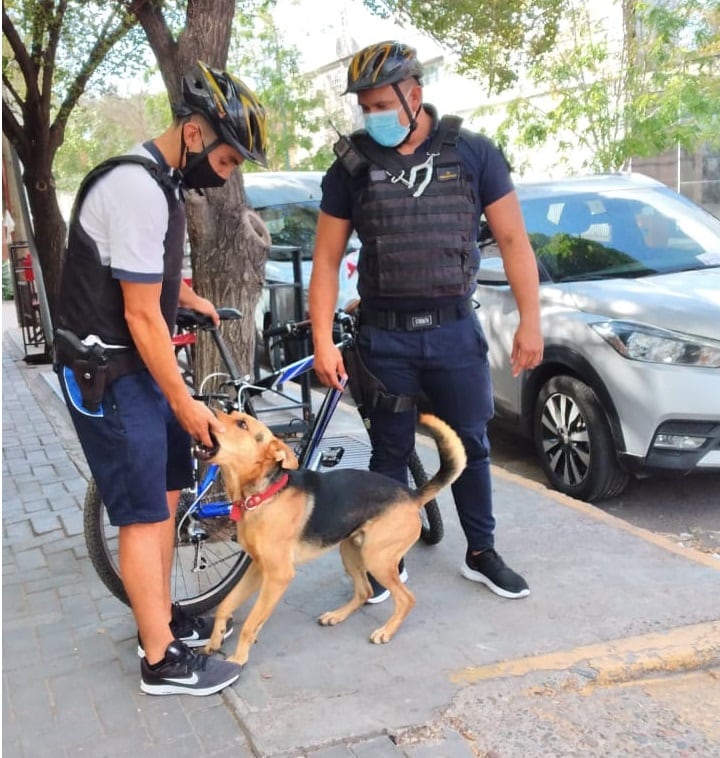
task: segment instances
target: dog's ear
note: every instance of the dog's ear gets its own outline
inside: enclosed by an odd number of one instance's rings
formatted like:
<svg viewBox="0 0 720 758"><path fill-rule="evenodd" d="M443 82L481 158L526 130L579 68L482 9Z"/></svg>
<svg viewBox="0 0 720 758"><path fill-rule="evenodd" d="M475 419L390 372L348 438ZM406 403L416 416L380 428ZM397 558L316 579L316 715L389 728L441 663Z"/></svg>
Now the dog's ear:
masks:
<svg viewBox="0 0 720 758"><path fill-rule="evenodd" d="M280 468L293 470L298 469L299 465L298 459L290 447L281 440L275 438L268 444L268 454L271 459L282 464Z"/></svg>

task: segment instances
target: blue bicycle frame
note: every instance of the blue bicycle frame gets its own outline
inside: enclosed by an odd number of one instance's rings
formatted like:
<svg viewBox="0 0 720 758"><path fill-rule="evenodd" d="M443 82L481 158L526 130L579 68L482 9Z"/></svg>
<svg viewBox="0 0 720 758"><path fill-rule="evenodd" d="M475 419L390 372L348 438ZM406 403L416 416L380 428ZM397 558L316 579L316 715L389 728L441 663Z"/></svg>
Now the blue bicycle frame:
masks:
<svg viewBox="0 0 720 758"><path fill-rule="evenodd" d="M318 449L332 417L343 394L339 389L329 388L325 396L312 426L300 441L295 452L298 458L299 467L315 470L319 467L322 453ZM219 464L210 464L197 489L197 493L184 518L208 519L229 516L233 504L229 501L201 502L217 479L219 472ZM273 388L294 379L312 369L314 365L314 356L310 355L294 362L283 368L275 375L272 385L264 389L268 391L278 391ZM347 380L346 376L341 381L344 389ZM343 347L341 342L337 347Z"/></svg>

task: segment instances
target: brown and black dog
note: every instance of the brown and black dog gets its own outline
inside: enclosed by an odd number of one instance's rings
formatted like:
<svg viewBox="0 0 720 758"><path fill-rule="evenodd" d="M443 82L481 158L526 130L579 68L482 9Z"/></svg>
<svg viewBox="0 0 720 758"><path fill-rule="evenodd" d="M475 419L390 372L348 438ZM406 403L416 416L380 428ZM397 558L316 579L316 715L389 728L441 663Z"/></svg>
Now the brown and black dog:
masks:
<svg viewBox="0 0 720 758"><path fill-rule="evenodd" d="M414 491L381 474L347 468L322 473L298 469L297 459L289 447L254 417L236 412L229 415L217 414L225 429L215 436L216 448L199 454L219 464L238 520L237 538L253 560L245 575L218 607L207 653L219 649L232 612L259 590L258 598L244 623L232 661L245 665L252 645L295 575L294 566L310 561L338 545L343 563L354 584L354 595L348 603L319 617L318 622L329 627L340 623L364 604L371 594L367 571L391 592L395 610L387 622L371 634L370 640L377 644L389 642L414 605L415 597L399 578L398 563L416 541L421 531L420 509L460 475L466 464L466 454L459 436L444 422L431 414L420 415L420 423L439 446L440 468L431 481Z"/></svg>

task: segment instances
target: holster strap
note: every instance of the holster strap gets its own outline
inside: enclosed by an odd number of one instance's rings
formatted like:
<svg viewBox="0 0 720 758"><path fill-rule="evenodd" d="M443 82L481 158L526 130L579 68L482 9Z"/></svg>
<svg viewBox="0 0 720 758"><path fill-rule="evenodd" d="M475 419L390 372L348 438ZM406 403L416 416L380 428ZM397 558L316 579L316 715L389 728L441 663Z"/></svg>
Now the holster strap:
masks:
<svg viewBox="0 0 720 758"><path fill-rule="evenodd" d="M388 392L384 384L370 371L362 360L358 348L353 346L345 349L343 353L343 360L348 373L348 382L353 399L358 407L364 407L369 410L378 409L386 412L397 413L407 412L416 406L416 398L412 395L394 395Z"/></svg>

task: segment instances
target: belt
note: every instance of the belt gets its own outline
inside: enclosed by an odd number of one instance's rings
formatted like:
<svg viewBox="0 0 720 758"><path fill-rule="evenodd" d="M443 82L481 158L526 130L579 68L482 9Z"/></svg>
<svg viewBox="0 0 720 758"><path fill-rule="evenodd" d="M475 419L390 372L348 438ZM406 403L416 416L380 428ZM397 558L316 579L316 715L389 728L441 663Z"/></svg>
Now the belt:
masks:
<svg viewBox="0 0 720 758"><path fill-rule="evenodd" d="M391 331L417 331L435 328L443 324L464 319L470 315L473 309L472 299L467 299L461 303L441 308L430 308L425 310L407 311L385 310L364 310L361 304L359 322L361 326L365 325Z"/></svg>

